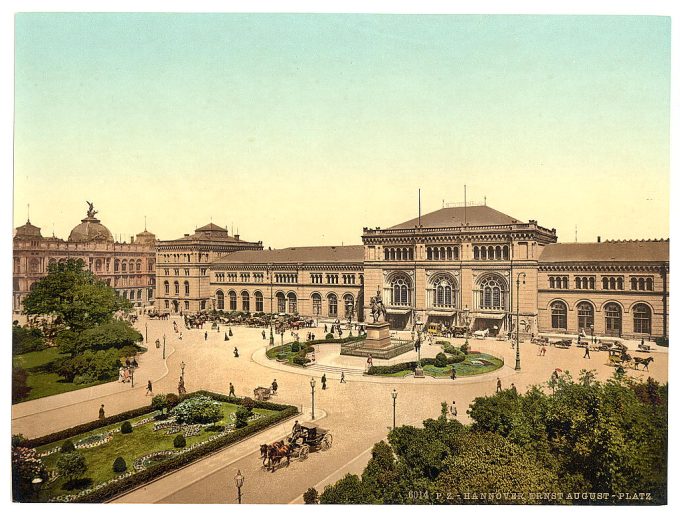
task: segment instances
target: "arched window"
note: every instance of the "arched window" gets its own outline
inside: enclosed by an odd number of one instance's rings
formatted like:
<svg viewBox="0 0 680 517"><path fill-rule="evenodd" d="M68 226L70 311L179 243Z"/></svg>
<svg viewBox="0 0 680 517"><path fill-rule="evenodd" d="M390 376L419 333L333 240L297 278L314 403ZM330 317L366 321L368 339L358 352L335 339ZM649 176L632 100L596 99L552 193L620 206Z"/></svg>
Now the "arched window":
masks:
<svg viewBox="0 0 680 517"><path fill-rule="evenodd" d="M235 292L233 291L229 291L228 296L229 294L229 310L232 311L236 311L237 309L237 296Z"/></svg>
<svg viewBox="0 0 680 517"><path fill-rule="evenodd" d="M410 283L407 278L403 275L399 275L393 279L391 283L392 299L392 305L409 305L410 301L409 291L410 289Z"/></svg>
<svg viewBox="0 0 680 517"><path fill-rule="evenodd" d="M560 301L556 301L551 304L551 325L553 329L567 329L567 312L566 305Z"/></svg>
<svg viewBox="0 0 680 517"><path fill-rule="evenodd" d="M451 247L448 247L446 248L447 260L452 260L453 256L453 252Z"/></svg>
<svg viewBox="0 0 680 517"><path fill-rule="evenodd" d="M337 296L332 293L328 295L328 316L331 317L337 317L338 313L338 303Z"/></svg>
<svg viewBox="0 0 680 517"><path fill-rule="evenodd" d="M264 306L263 295L260 291L256 291L255 294L255 311L258 312L264 312Z"/></svg>
<svg viewBox="0 0 680 517"><path fill-rule="evenodd" d="M322 306L320 305L322 304L321 295L317 293L313 293L311 298L312 300L312 309L313 315L317 317L321 315Z"/></svg>
<svg viewBox="0 0 680 517"><path fill-rule="evenodd" d="M428 247L427 246L426 251L427 260L432 260L432 248Z"/></svg>
<svg viewBox="0 0 680 517"><path fill-rule="evenodd" d="M390 249L386 248L384 250L384 256L385 260L389 260L389 250Z"/></svg>
<svg viewBox="0 0 680 517"><path fill-rule="evenodd" d="M246 291L242 291L241 295L242 301L242 311L245 312L250 312L250 297L248 292Z"/></svg>
<svg viewBox="0 0 680 517"><path fill-rule="evenodd" d="M596 289L595 288L595 279L594 277L590 277L589 280L589 288L592 290Z"/></svg>
<svg viewBox="0 0 680 517"><path fill-rule="evenodd" d="M219 289L216 293L216 306L217 310L224 310L224 293L220 290Z"/></svg>
<svg viewBox="0 0 680 517"><path fill-rule="evenodd" d="M281 313L285 313L286 311L286 299L284 294L280 292L276 294L277 306L277 312Z"/></svg>
<svg viewBox="0 0 680 517"><path fill-rule="evenodd" d="M174 291L175 295L179 295L180 290L179 283L180 282L176 281L174 283Z"/></svg>
<svg viewBox="0 0 680 517"><path fill-rule="evenodd" d="M452 282L449 278L442 276L436 278L433 283L434 291L434 307L440 307L449 308L454 306L454 291Z"/></svg>
<svg viewBox="0 0 680 517"><path fill-rule="evenodd" d="M100 272L102 268L102 263L101 259L97 259L95 262L95 270L96 272Z"/></svg>
<svg viewBox="0 0 680 517"><path fill-rule="evenodd" d="M123 274L124 273L127 272L127 263L126 261L122 261L122 265L121 265Z"/></svg>
<svg viewBox="0 0 680 517"><path fill-rule="evenodd" d="M551 288L555 288L555 278L553 277L549 277L549 287Z"/></svg>
<svg viewBox="0 0 680 517"><path fill-rule="evenodd" d="M287 311L291 314L297 313L297 298L295 294L295 293L290 292L287 297L288 299L288 306L289 310Z"/></svg>
<svg viewBox="0 0 680 517"><path fill-rule="evenodd" d="M621 277L617 278L617 283L616 281L617 289L619 290L623 290L624 288L623 279L624 278Z"/></svg>
<svg viewBox="0 0 680 517"><path fill-rule="evenodd" d="M495 258L495 251L493 246L489 246L488 249L487 253L489 261L490 260L494 260Z"/></svg>
<svg viewBox="0 0 680 517"><path fill-rule="evenodd" d="M120 262L117 258L114 262L114 272L118 272L120 268Z"/></svg>
<svg viewBox="0 0 680 517"><path fill-rule="evenodd" d="M507 246L503 246L503 258L504 260L508 260L509 258L509 246L505 245Z"/></svg>
<svg viewBox="0 0 680 517"><path fill-rule="evenodd" d="M647 278L645 282L646 284L646 290L651 291L653 291L653 282L652 278Z"/></svg>
<svg viewBox="0 0 680 517"><path fill-rule="evenodd" d="M561 277L557 277L555 280L555 286L557 289L561 289L562 287L562 279Z"/></svg>
<svg viewBox="0 0 680 517"><path fill-rule="evenodd" d="M581 289L581 277L576 277L575 280L576 289Z"/></svg>
<svg viewBox="0 0 680 517"><path fill-rule="evenodd" d="M639 303L633 307L633 330L635 333L646 334L651 334L651 309L647 305Z"/></svg>
<svg viewBox="0 0 680 517"><path fill-rule="evenodd" d="M351 294L347 294L345 295L344 296L344 314L345 318L349 318L350 316L354 314L354 298Z"/></svg>
<svg viewBox="0 0 680 517"><path fill-rule="evenodd" d="M578 321L578 329L585 329L587 332L594 324L594 309L591 303L587 302L581 302L577 305Z"/></svg>
<svg viewBox="0 0 680 517"><path fill-rule="evenodd" d="M632 277L634 278L631 278L631 289L634 290L638 290L638 280L636 277Z"/></svg>
<svg viewBox="0 0 680 517"><path fill-rule="evenodd" d="M501 283L499 278L492 276L488 276L480 283L480 308L485 309L504 309L505 291L504 284Z"/></svg>
<svg viewBox="0 0 680 517"><path fill-rule="evenodd" d="M609 280L607 277L603 277L602 280L602 287L604 290L608 290L609 288Z"/></svg>
<svg viewBox="0 0 680 517"><path fill-rule="evenodd" d="M608 335L613 335L620 336L621 332L621 313L622 315L621 307L615 303L609 303L604 306L605 318L605 333Z"/></svg>
<svg viewBox="0 0 680 517"><path fill-rule="evenodd" d="M189 282L187 281L185 281L184 284L184 292L185 296L189 296L190 292Z"/></svg>
<svg viewBox="0 0 680 517"><path fill-rule="evenodd" d="M457 246L453 248L453 259L455 260L459 260L459 249Z"/></svg>
<svg viewBox="0 0 680 517"><path fill-rule="evenodd" d="M169 283L166 279L166 281L164 281L164 293L165 295L169 295L170 293L169 287Z"/></svg>
<svg viewBox="0 0 680 517"><path fill-rule="evenodd" d="M487 248L484 246L482 246L481 249L481 260L486 260L487 258Z"/></svg>
<svg viewBox="0 0 680 517"><path fill-rule="evenodd" d="M473 249L474 258L475 260L479 260L480 259L479 248L476 246L474 246Z"/></svg>
<svg viewBox="0 0 680 517"><path fill-rule="evenodd" d="M136 270L137 272L141 272L142 267L142 263L141 260L137 260L136 265Z"/></svg>

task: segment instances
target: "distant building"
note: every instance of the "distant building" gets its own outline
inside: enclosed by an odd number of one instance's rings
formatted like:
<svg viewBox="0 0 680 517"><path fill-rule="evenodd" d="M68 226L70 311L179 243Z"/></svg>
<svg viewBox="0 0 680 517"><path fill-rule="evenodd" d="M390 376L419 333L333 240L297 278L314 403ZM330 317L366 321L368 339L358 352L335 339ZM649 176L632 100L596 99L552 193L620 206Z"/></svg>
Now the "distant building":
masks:
<svg viewBox="0 0 680 517"><path fill-rule="evenodd" d="M211 295L209 272L210 263L229 253L241 250L262 250L262 242L252 242L242 241L239 235L230 236L227 230L211 223L195 230L193 235L186 234L179 239L158 241L156 245L157 268L156 277L158 287L156 308L162 312L178 313L183 312L196 312L213 308L210 303Z"/></svg>
<svg viewBox="0 0 680 517"><path fill-rule="evenodd" d="M13 241L13 311L21 312L23 299L30 291L36 282L48 274L48 265L72 259L82 259L86 267L99 279L111 286L123 297L130 300L134 305L140 307L153 304L155 292L155 235L145 230L127 242L115 242L110 230L95 217L96 213L91 206L87 216L71 231L67 241L56 237L43 237L40 228L35 226L29 221L15 230Z"/></svg>

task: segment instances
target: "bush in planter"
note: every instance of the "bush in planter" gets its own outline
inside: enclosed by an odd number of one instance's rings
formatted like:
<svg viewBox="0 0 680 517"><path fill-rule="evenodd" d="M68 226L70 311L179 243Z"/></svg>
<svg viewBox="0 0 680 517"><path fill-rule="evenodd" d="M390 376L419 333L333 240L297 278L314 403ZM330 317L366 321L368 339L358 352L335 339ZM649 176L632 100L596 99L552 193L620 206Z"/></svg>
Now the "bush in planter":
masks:
<svg viewBox="0 0 680 517"><path fill-rule="evenodd" d="M447 355L442 352L441 352L436 355L435 359L434 364L435 367L442 368L447 366Z"/></svg>
<svg viewBox="0 0 680 517"><path fill-rule="evenodd" d="M60 449L61 454L62 453L70 453L76 451L75 447L73 443L70 439L66 439L68 440L65 440Z"/></svg>
<svg viewBox="0 0 680 517"><path fill-rule="evenodd" d="M126 471L127 470L127 466L125 461L122 457L118 456L114 461L113 466L113 471L117 473L121 473Z"/></svg>
<svg viewBox="0 0 680 517"><path fill-rule="evenodd" d="M311 362L312 361L308 358L300 356L295 356L293 359L293 363L299 365L303 366Z"/></svg>
<svg viewBox="0 0 680 517"><path fill-rule="evenodd" d="M184 436L182 434L178 434L174 439L173 444L175 448L182 448L186 446L186 440Z"/></svg>
<svg viewBox="0 0 680 517"><path fill-rule="evenodd" d="M279 353L276 355L276 359L279 360L286 360L288 356L287 355L286 353Z"/></svg>
<svg viewBox="0 0 680 517"><path fill-rule="evenodd" d="M181 402L171 410L171 414L176 417L176 421L181 424L212 423L221 420L223 416L219 402L205 395L200 395L191 398L187 398Z"/></svg>
<svg viewBox="0 0 680 517"><path fill-rule="evenodd" d="M332 333L328 333L327 335L326 333L325 339L328 340L334 340L335 338L333 334Z"/></svg>
<svg viewBox="0 0 680 517"><path fill-rule="evenodd" d="M296 341L297 342L293 342L291 346L291 352L297 353L300 349L300 343Z"/></svg>
<svg viewBox="0 0 680 517"><path fill-rule="evenodd" d="M465 358L465 354L461 352L456 350L452 355L452 356L447 358L447 363L450 364L460 363L464 362Z"/></svg>
<svg viewBox="0 0 680 517"><path fill-rule="evenodd" d="M128 421L124 421L121 425L120 430L121 434L129 434L133 432L132 424Z"/></svg>

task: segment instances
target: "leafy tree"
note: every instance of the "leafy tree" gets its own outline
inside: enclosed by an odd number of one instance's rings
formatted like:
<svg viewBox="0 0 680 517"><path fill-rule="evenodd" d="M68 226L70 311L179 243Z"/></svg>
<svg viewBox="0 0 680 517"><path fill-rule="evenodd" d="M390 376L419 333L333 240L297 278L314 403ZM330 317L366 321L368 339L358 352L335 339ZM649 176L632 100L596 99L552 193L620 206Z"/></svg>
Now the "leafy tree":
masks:
<svg viewBox="0 0 680 517"><path fill-rule="evenodd" d="M55 325L62 323L72 330L77 331L110 321L114 313L120 310L128 310L132 307L130 302L118 296L115 290L95 278L92 272L85 270L83 259L70 259L66 262L51 264L48 268L48 275L37 282L32 290L24 300L24 313L28 315L48 315L53 317Z"/></svg>
<svg viewBox="0 0 680 517"><path fill-rule="evenodd" d="M333 485L326 486L320 498L321 504L371 504L374 498L362 483L360 478L353 474L347 474L346 476Z"/></svg>
<svg viewBox="0 0 680 517"><path fill-rule="evenodd" d="M14 366L12 369L12 405L20 402L27 397L31 390L31 389L27 384L28 373L24 369L18 366Z"/></svg>
<svg viewBox="0 0 680 517"><path fill-rule="evenodd" d="M239 406L236 410L235 415L235 427L238 428L247 427L249 418L252 416L252 409L243 406Z"/></svg>
<svg viewBox="0 0 680 517"><path fill-rule="evenodd" d="M16 325L12 325L12 351L13 355L22 354L41 350L45 348L45 340L42 332L38 328L23 327Z"/></svg>
<svg viewBox="0 0 680 517"><path fill-rule="evenodd" d="M57 462L57 469L59 473L70 481L82 477L87 469L85 458L80 452L73 452L61 455Z"/></svg>
<svg viewBox="0 0 680 517"><path fill-rule="evenodd" d="M310 487L303 495L303 499L305 504L318 504L319 500L319 496L318 492L314 487Z"/></svg>
<svg viewBox="0 0 680 517"><path fill-rule="evenodd" d="M78 355L61 360L56 369L57 373L69 382L73 382L77 384L81 384L94 382L98 380L109 380L115 378L118 374L118 370L120 366L120 359L119 352L115 349L95 351L87 350Z"/></svg>
<svg viewBox="0 0 680 517"><path fill-rule="evenodd" d="M66 329L57 335L56 341L60 352L69 354L73 357L87 350L98 350L119 349L121 355L134 355L129 353L131 348L136 353L140 351L139 347L134 344L142 340L143 336L126 321L114 320L77 332Z"/></svg>
<svg viewBox="0 0 680 517"><path fill-rule="evenodd" d="M157 394L153 396L151 403L152 409L159 411L162 415L167 408L167 394Z"/></svg>
<svg viewBox="0 0 680 517"><path fill-rule="evenodd" d="M175 416L177 423L183 424L210 423L220 421L223 415L220 404L211 398L206 396L196 396L183 401L171 410L171 414Z"/></svg>

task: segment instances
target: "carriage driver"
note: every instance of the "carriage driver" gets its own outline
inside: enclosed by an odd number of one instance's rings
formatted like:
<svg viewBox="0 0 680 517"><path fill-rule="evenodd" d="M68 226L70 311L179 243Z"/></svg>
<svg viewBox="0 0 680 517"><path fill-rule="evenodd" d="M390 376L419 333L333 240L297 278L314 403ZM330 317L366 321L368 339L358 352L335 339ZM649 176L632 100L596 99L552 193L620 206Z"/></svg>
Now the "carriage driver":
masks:
<svg viewBox="0 0 680 517"><path fill-rule="evenodd" d="M295 422L292 430L290 442L295 442L301 433L302 429L297 419Z"/></svg>

